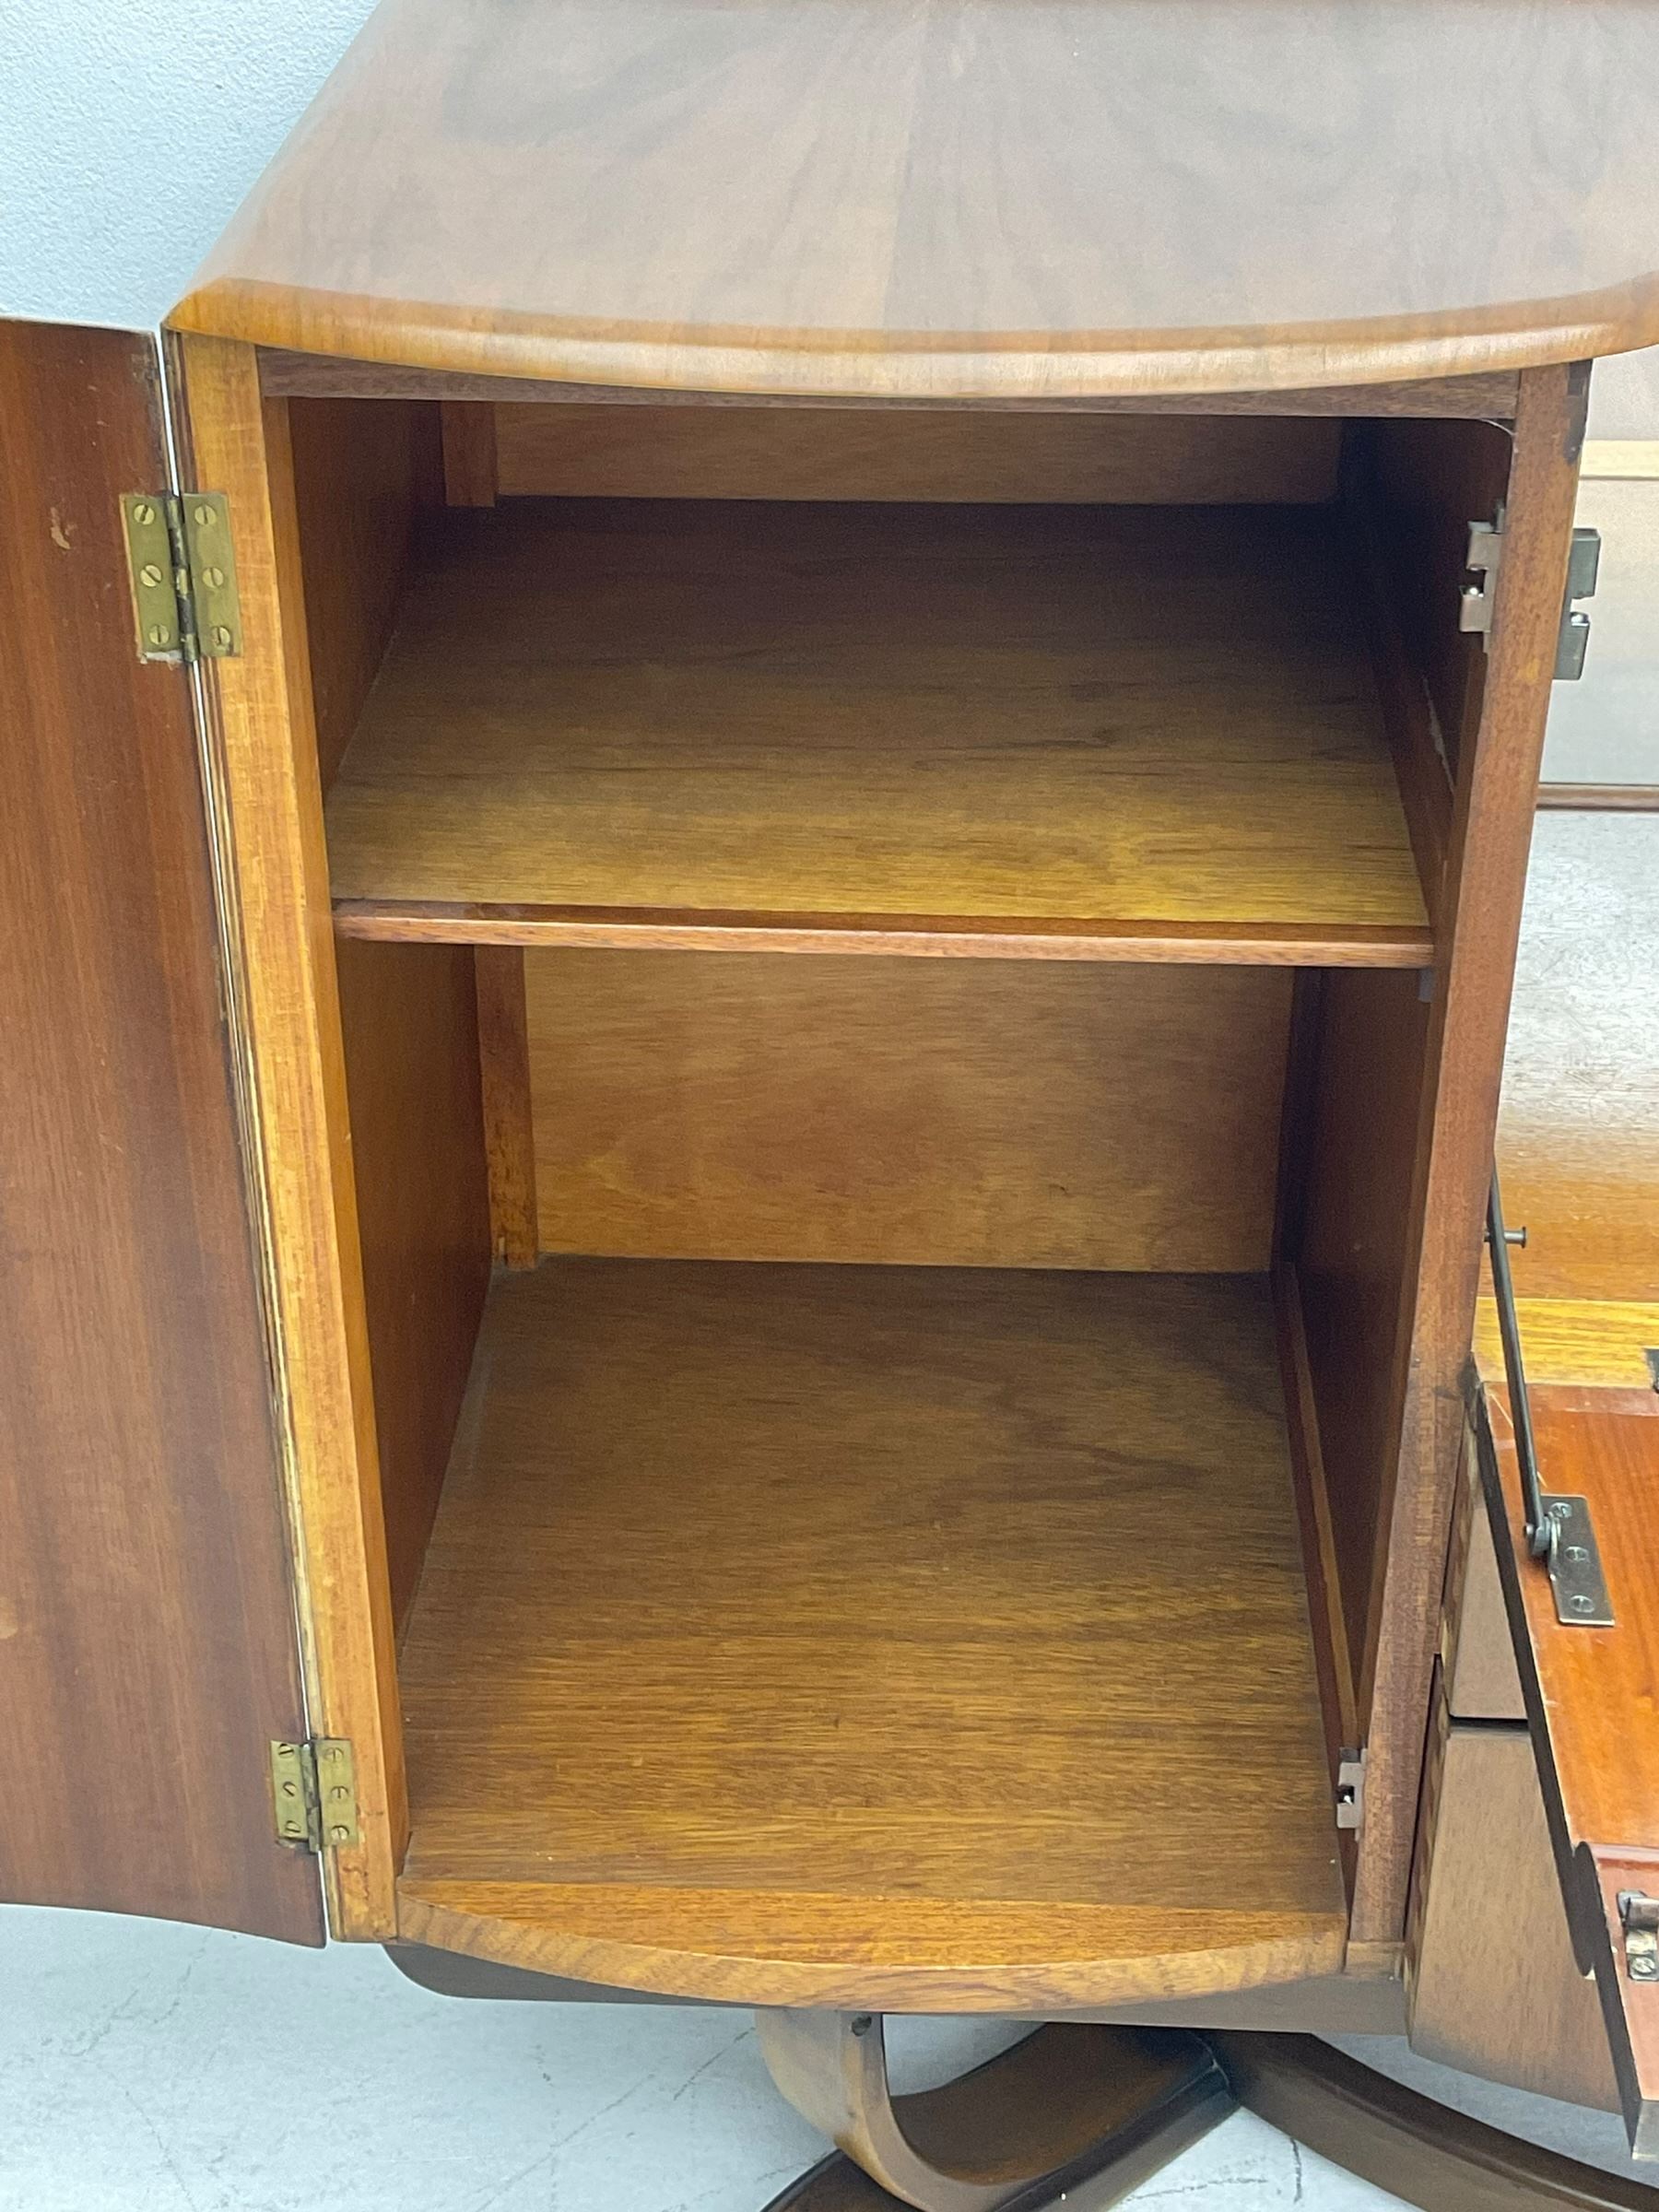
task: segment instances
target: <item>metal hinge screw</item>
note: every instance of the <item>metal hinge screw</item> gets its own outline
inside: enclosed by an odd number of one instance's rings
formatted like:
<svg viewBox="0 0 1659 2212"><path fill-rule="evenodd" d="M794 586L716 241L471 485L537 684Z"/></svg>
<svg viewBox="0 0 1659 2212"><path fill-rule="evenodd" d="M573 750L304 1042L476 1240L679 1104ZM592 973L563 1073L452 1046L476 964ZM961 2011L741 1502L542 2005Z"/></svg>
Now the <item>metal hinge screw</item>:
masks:
<svg viewBox="0 0 1659 2212"><path fill-rule="evenodd" d="M1659 1980L1659 1900L1637 1891L1619 1891L1617 1904L1624 1932L1624 1946L1628 1972L1633 1980L1651 1981Z"/></svg>

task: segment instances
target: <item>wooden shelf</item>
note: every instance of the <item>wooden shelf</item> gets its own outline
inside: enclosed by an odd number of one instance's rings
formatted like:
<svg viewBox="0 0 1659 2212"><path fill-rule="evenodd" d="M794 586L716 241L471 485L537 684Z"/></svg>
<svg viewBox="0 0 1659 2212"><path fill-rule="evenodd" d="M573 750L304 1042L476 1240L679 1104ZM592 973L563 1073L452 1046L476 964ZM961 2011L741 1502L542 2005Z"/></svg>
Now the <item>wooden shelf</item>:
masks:
<svg viewBox="0 0 1659 2212"><path fill-rule="evenodd" d="M1055 509L569 501L448 517L419 573L330 796L327 823L339 928L359 936L1406 966L1430 958L1430 930L1347 574L1325 512L1288 509Z"/></svg>
<svg viewBox="0 0 1659 2212"><path fill-rule="evenodd" d="M554 1260L493 1291L443 1501L401 1659L414 1830L398 1904L403 1936L571 1976L735 2002L997 2010L1194 1993L1337 1969L1346 1930L1268 1291L1262 1278Z"/></svg>

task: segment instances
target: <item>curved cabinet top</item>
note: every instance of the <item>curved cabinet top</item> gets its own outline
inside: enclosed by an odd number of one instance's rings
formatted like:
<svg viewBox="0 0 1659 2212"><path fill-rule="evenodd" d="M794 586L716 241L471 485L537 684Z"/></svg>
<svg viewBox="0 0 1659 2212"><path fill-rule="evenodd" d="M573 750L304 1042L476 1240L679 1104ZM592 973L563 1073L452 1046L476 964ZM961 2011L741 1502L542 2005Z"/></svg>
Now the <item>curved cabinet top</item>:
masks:
<svg viewBox="0 0 1659 2212"><path fill-rule="evenodd" d="M1659 343L1659 177L1652 129L1659 12L1648 0L384 0L171 317L176 327L295 349L435 369L671 389L992 400L1318 386L1506 370Z"/></svg>

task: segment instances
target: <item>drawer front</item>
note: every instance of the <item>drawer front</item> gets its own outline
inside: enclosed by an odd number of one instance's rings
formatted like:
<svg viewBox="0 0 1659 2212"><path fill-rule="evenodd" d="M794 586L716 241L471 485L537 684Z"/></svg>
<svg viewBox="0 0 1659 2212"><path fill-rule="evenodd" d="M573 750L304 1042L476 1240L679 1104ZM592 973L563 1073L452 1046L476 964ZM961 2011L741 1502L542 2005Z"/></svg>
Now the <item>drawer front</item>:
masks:
<svg viewBox="0 0 1659 2212"><path fill-rule="evenodd" d="M1406 1963L1408 2041L1425 2057L1490 2080L1574 2103L1618 2110L1619 2100L1594 1983L1576 1964L1555 1865L1531 1735L1524 1722L1469 1721L1454 1716L1442 1685L1427 1766Z"/></svg>
<svg viewBox="0 0 1659 2212"><path fill-rule="evenodd" d="M1659 2159L1659 1394L1609 1386L1562 1384L1534 1389L1529 1399L1543 1489L1586 1502L1606 1580L1612 1621L1595 1626L1559 1617L1550 1573L1528 1545L1522 1469L1505 1392L1477 1392L1474 1406L1479 1473L1541 1784L1547 1822L1576 1957L1594 1972L1624 2116L1636 2156Z"/></svg>
<svg viewBox="0 0 1659 2212"><path fill-rule="evenodd" d="M1454 1508L1441 1636L1441 1677L1448 1712L1454 1720L1525 1722L1526 1710L1499 1574L1494 1543L1483 1500L1474 1430L1466 1430L1465 1459Z"/></svg>

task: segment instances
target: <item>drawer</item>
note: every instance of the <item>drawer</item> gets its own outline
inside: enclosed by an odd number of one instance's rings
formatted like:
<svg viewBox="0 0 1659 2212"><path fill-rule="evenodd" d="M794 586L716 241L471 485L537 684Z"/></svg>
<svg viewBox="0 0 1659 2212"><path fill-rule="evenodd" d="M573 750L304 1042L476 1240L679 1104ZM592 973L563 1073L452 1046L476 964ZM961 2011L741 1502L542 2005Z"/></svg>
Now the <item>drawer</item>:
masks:
<svg viewBox="0 0 1659 2212"><path fill-rule="evenodd" d="M1408 2041L1424 2057L1500 2083L1583 2105L1618 2110L1619 2100L1595 1986L1576 1962L1554 1859L1531 1734L1524 1722L1469 1720L1453 1714L1443 1673L1426 1770L1406 1964Z"/></svg>
<svg viewBox="0 0 1659 2212"><path fill-rule="evenodd" d="M1476 1391L1474 1401L1477 1463L1514 1649L1547 1828L1576 1960L1595 1978L1620 2102L1636 2156L1659 2157L1659 1594L1655 1594L1655 1500L1659 1499L1659 1395L1646 1390L1574 1383L1534 1388L1528 1400L1543 1495L1570 1502L1577 1518L1560 1524L1576 1534L1587 1515L1606 1581L1606 1609L1534 1554L1528 1539L1523 1458L1506 1390ZM1514 1898L1514 1918L1536 1937L1541 1914L1519 1895L1520 1865L1492 1842L1481 1847L1492 1884ZM1489 1827L1484 1806L1474 1817Z"/></svg>

